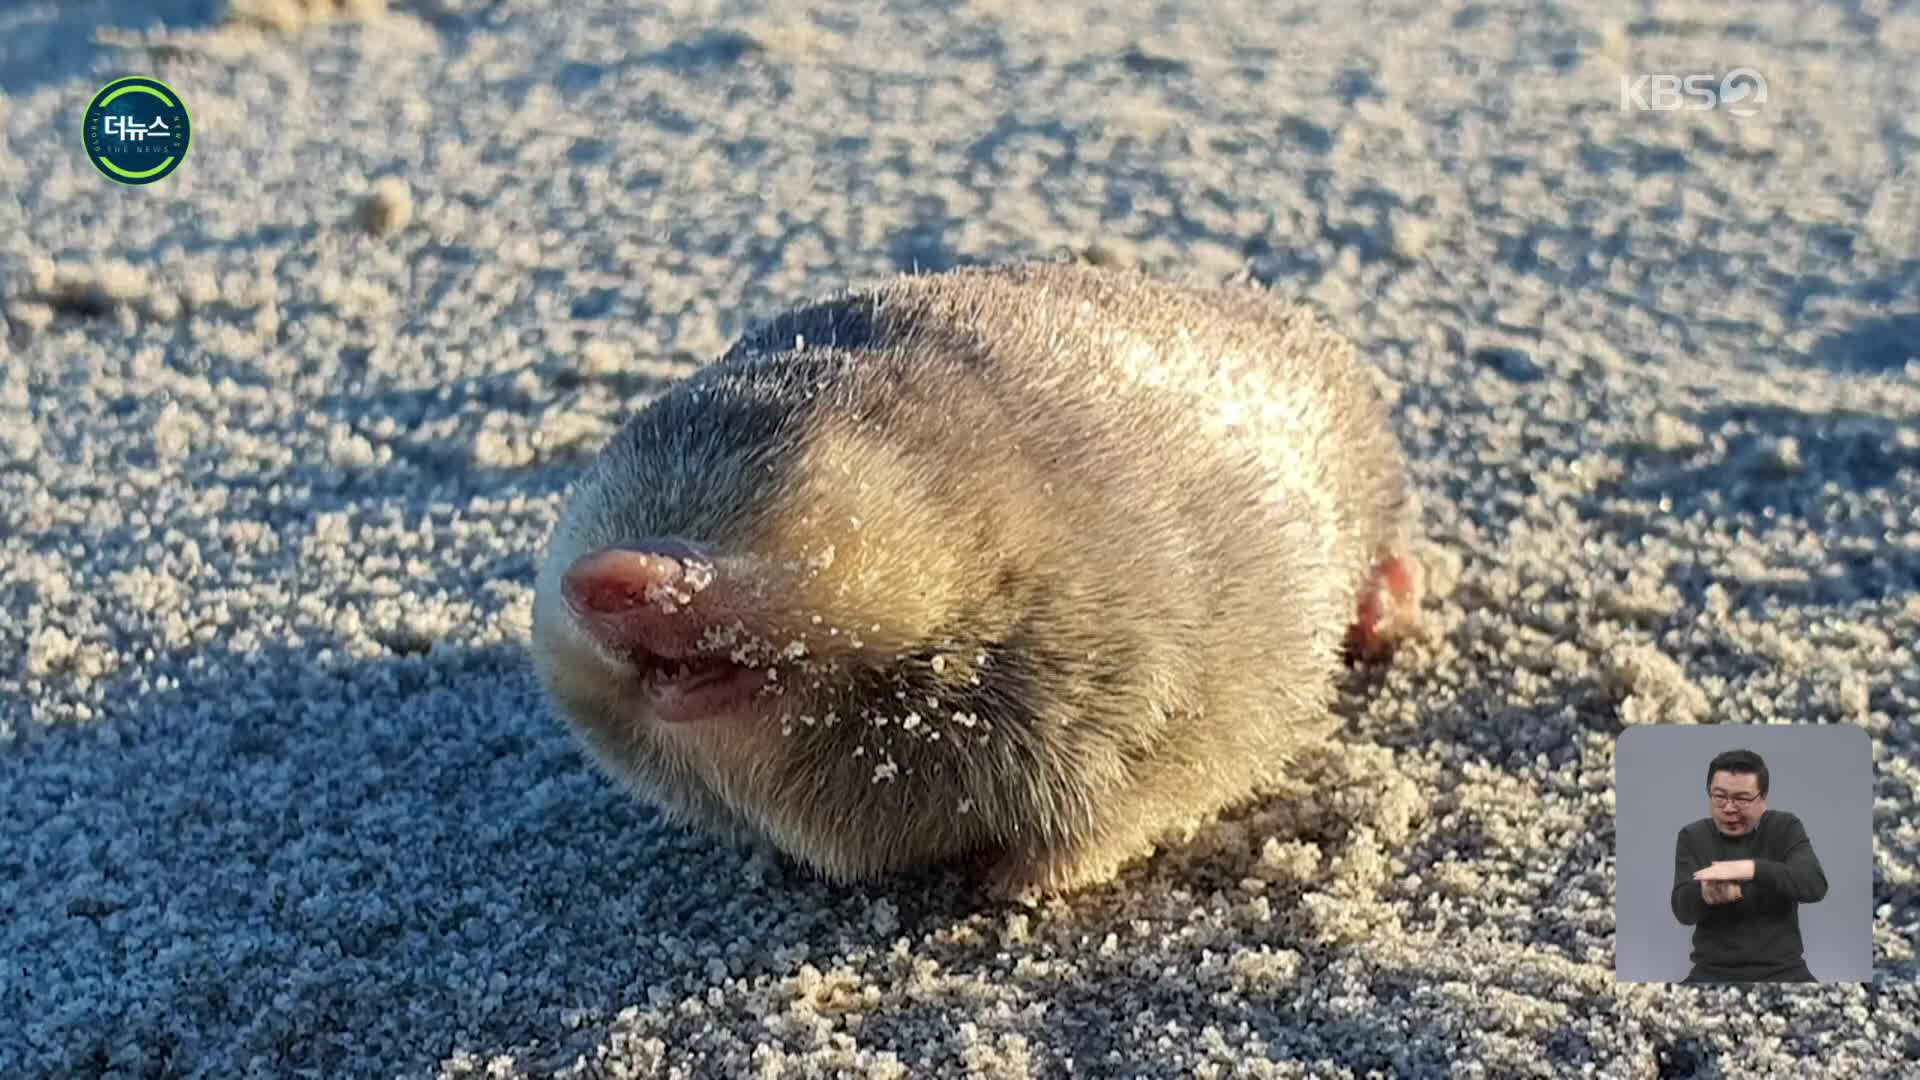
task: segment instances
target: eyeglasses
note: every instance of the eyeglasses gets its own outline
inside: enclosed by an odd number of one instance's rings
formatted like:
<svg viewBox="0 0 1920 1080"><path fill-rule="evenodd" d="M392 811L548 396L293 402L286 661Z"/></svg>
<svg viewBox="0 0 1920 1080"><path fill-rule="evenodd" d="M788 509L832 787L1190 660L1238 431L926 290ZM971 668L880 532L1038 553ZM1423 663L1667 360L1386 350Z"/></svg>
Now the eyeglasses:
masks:
<svg viewBox="0 0 1920 1080"><path fill-rule="evenodd" d="M1736 803L1743 807L1750 804L1759 799L1759 795L1748 793L1731 794L1723 792L1714 791L1709 793L1712 802L1721 804Z"/></svg>

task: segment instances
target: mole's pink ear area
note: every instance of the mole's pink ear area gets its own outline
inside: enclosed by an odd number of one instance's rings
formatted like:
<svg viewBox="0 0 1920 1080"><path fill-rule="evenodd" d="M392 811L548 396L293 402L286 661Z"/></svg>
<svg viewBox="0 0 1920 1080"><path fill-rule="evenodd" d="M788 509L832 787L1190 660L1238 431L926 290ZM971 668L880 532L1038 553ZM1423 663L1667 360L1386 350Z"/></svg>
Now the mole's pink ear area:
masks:
<svg viewBox="0 0 1920 1080"><path fill-rule="evenodd" d="M600 646L616 654L643 654L666 659L683 659L695 654L700 637L725 612L734 608L728 597L737 592L718 564L687 542L661 539L626 548L605 548L581 557L568 568L562 577L562 594L580 623Z"/></svg>

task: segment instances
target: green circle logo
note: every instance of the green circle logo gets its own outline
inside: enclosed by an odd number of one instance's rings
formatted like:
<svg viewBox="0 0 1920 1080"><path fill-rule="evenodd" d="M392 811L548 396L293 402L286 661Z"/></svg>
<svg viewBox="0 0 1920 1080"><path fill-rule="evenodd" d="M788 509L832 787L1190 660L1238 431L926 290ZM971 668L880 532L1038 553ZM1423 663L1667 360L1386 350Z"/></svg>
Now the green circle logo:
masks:
<svg viewBox="0 0 1920 1080"><path fill-rule="evenodd" d="M95 95L86 110L83 129L84 144L89 159L109 180L128 185L151 184L174 172L185 157L191 140L190 119L183 100L168 86L148 77L128 76L109 83Z"/></svg>

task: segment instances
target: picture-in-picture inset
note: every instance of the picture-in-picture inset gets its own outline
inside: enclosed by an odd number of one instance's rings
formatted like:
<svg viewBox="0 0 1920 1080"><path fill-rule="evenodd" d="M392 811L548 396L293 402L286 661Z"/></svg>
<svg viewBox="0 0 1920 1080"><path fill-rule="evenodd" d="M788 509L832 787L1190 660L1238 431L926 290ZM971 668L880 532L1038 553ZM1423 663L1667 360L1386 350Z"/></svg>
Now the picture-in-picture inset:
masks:
<svg viewBox="0 0 1920 1080"><path fill-rule="evenodd" d="M1844 725L1715 725L1633 728L1622 734L1616 758L1617 888L1616 978L1625 981L1713 984L1870 981L1871 975L1871 757L1866 732Z"/></svg>

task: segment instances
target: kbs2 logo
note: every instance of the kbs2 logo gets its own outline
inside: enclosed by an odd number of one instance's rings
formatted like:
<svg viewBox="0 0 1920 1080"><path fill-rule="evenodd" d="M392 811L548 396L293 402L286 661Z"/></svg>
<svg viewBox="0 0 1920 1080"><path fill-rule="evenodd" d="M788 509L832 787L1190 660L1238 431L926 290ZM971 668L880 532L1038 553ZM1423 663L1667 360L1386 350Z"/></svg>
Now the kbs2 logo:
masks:
<svg viewBox="0 0 1920 1080"><path fill-rule="evenodd" d="M1757 115L1768 101L1769 87L1766 79L1758 71L1745 67L1733 69L1718 77L1704 74L1644 74L1637 77L1621 76L1620 107L1622 111L1707 111L1717 109L1743 119Z"/></svg>

